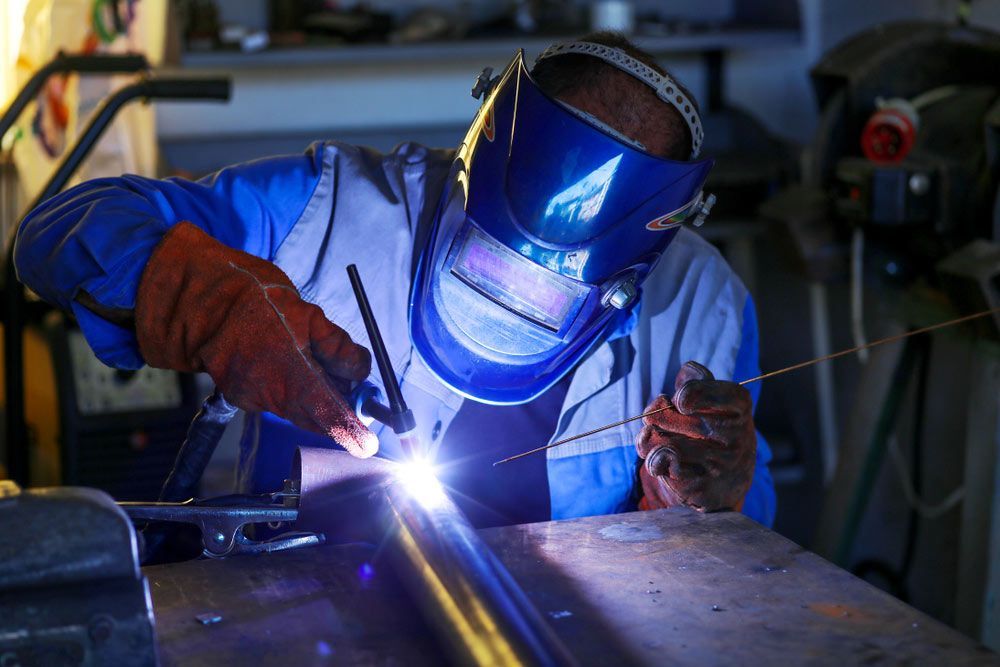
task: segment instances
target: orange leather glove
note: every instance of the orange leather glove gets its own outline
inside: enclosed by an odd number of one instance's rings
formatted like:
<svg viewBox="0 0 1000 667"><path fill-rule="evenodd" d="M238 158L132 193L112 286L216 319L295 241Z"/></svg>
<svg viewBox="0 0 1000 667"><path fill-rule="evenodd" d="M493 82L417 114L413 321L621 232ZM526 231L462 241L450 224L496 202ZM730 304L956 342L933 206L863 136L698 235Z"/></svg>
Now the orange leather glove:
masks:
<svg viewBox="0 0 1000 667"><path fill-rule="evenodd" d="M710 371L696 362L688 361L680 370L675 380L675 391L672 401L661 394L644 412L671 406L645 419L637 444L638 455L646 461L639 472L644 496L639 508L646 509L686 506L702 511L740 510L752 480L756 454L756 435L753 422L751 397L746 389L733 382L715 380Z"/></svg>
<svg viewBox="0 0 1000 667"><path fill-rule="evenodd" d="M289 278L274 264L222 244L191 223L181 222L171 228L155 249L143 273L136 298L135 321L140 352L149 366L188 372L207 371L230 403L248 411L269 411L305 429L331 438L356 457L372 456L378 449L377 438L363 426L341 395L351 382L366 379L370 370L370 354L325 317L320 307L302 300Z"/></svg>

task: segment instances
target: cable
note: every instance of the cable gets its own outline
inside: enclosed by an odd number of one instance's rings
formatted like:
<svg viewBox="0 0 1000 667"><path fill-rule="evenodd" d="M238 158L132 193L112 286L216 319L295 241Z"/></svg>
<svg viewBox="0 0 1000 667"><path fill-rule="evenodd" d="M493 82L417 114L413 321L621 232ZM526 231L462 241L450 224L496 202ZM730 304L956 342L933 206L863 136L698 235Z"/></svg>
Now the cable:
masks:
<svg viewBox="0 0 1000 667"><path fill-rule="evenodd" d="M961 87L956 85L945 85L924 92L910 100L910 103L915 109L920 110L942 101L956 94L961 91Z"/></svg>
<svg viewBox="0 0 1000 667"><path fill-rule="evenodd" d="M851 324L853 342L858 348L858 359L860 363L867 364L869 357L866 346L867 342L864 324L863 299L863 273L864 231L860 226L854 230L852 237L850 290Z"/></svg>
<svg viewBox="0 0 1000 667"><path fill-rule="evenodd" d="M959 486L947 495L941 502L931 505L920 498L913 486L905 459L899 448L896 437L892 437L889 441L889 451L902 488L904 498L909 506L923 518L927 520L934 520L945 514L964 500L965 492L964 484Z"/></svg>

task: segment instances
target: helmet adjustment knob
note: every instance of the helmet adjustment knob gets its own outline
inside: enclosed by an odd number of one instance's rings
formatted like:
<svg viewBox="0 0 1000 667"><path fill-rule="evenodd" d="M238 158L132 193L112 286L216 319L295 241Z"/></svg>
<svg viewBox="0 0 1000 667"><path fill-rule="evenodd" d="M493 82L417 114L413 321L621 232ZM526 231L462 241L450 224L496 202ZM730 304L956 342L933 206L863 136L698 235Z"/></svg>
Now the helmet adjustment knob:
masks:
<svg viewBox="0 0 1000 667"><path fill-rule="evenodd" d="M485 67L477 78L471 90L471 96L476 99L484 99L499 81L499 76L493 77L493 67Z"/></svg>
<svg viewBox="0 0 1000 667"><path fill-rule="evenodd" d="M699 227L703 225L715 204L717 200L716 194L708 194L702 202L698 206L697 212L692 222L692 226Z"/></svg>
<svg viewBox="0 0 1000 667"><path fill-rule="evenodd" d="M602 305L606 307L610 306L620 310L624 310L632 304L637 297L638 293L635 283L635 276L630 276L621 279L608 290L602 298Z"/></svg>

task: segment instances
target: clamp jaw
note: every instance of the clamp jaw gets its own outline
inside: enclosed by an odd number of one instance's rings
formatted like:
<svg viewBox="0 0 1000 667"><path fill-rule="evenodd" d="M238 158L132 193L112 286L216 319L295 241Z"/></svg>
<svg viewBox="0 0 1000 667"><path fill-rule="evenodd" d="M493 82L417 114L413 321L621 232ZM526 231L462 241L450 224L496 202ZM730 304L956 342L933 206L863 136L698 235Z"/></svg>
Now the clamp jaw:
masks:
<svg viewBox="0 0 1000 667"><path fill-rule="evenodd" d="M326 540L322 534L303 532L288 532L267 540L256 540L247 536L244 529L251 524L267 524L271 527L294 522L298 516L298 492L281 491L276 493L259 495L231 495L202 500L191 499L181 503L163 502L118 502L119 507L134 521L147 521L185 523L197 526L202 534L203 557L220 558L233 555L270 552L321 544Z"/></svg>

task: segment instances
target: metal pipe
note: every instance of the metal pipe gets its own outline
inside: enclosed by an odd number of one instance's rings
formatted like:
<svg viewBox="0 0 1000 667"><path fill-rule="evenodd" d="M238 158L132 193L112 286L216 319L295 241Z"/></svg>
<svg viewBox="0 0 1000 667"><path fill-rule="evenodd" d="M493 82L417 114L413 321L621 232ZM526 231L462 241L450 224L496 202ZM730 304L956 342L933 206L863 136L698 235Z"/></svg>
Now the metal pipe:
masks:
<svg viewBox="0 0 1000 667"><path fill-rule="evenodd" d="M814 368L814 378L819 425L819 430L822 459L823 482L826 487L832 482L839 453L838 414L836 410L836 400L835 385L832 366L828 364L817 364ZM820 358L832 353L832 345L830 339L829 312L827 302L827 287L822 283L815 281L809 284L810 321L812 334L813 357Z"/></svg>
<svg viewBox="0 0 1000 667"><path fill-rule="evenodd" d="M136 99L155 100L206 100L229 101L232 81L226 77L163 78L145 77L119 89L105 99L77 140L76 144L67 153L45 185L27 209L28 213L46 200L59 193L86 157L121 108Z"/></svg>
<svg viewBox="0 0 1000 667"><path fill-rule="evenodd" d="M388 536L387 548L397 573L457 663L483 665L573 665L574 660L507 570L480 538L472 526L443 490L431 479L414 480L415 490L406 481L394 480L383 487L385 505L381 522Z"/></svg>
<svg viewBox="0 0 1000 667"><path fill-rule="evenodd" d="M91 55L70 55L60 52L55 57L33 74L0 117L0 140L51 76L58 73L99 74L133 73L147 68L148 64L144 56L136 54L114 55L95 54Z"/></svg>
<svg viewBox="0 0 1000 667"><path fill-rule="evenodd" d="M501 562L495 556L435 478L430 467L412 463L397 464L381 459L356 459L343 452L300 447L291 476L300 480L299 530L321 530L330 539L344 533L344 522L356 522L350 528L357 528L359 499L366 498L371 515L364 518L369 540L382 545L393 568L456 664L489 665L572 665L576 662Z"/></svg>

